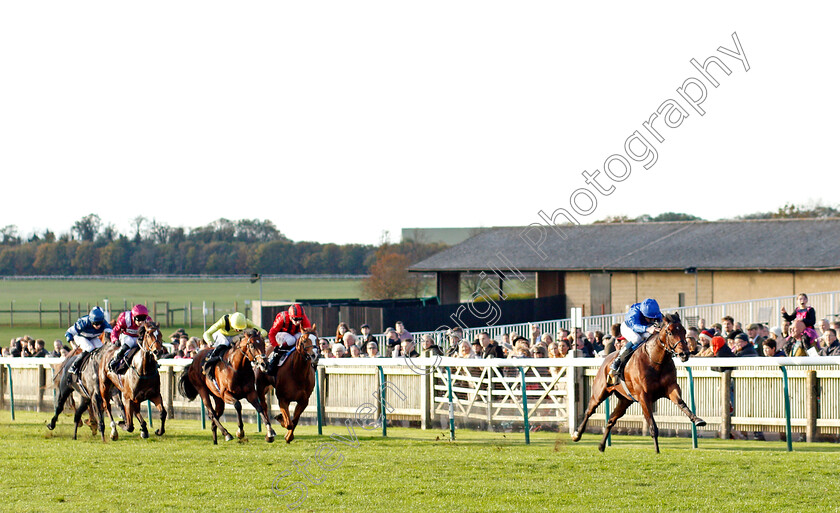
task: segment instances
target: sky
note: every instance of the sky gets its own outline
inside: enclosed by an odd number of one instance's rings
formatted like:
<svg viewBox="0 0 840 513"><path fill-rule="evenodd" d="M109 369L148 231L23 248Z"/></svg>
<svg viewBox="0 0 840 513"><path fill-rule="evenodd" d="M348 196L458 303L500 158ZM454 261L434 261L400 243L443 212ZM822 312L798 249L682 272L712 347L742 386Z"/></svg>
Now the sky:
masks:
<svg viewBox="0 0 840 513"><path fill-rule="evenodd" d="M376 244L387 230L396 242L403 227L474 227L530 225L564 208L583 224L609 216L683 212L712 220L776 209L786 203L835 204L837 120L840 113L837 13L836 4L732 2L679 3L438 1L372 2L3 2L0 7L0 159L4 188L0 226L16 225L22 235L43 231L68 232L75 221L93 212L125 234L137 216L191 229L219 219L269 219L292 240ZM624 146L636 131L656 150L656 161L631 159L628 152L644 155L641 139ZM715 55L731 72L708 65L715 87L689 61L703 63ZM664 126L665 115L651 118L664 103L675 127ZM677 91L689 80L683 92L698 101L696 110Z"/></svg>

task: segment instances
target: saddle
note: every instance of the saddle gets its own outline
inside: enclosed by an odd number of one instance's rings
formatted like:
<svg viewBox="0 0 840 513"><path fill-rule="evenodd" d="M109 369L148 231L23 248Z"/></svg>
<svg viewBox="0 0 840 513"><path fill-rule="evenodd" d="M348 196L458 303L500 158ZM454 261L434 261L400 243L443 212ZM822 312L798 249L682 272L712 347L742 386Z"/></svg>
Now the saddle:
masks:
<svg viewBox="0 0 840 513"><path fill-rule="evenodd" d="M125 373L128 369L132 360L135 355L139 350L139 346L136 346L129 349L129 350L117 364L117 369L116 367L115 373L120 375Z"/></svg>

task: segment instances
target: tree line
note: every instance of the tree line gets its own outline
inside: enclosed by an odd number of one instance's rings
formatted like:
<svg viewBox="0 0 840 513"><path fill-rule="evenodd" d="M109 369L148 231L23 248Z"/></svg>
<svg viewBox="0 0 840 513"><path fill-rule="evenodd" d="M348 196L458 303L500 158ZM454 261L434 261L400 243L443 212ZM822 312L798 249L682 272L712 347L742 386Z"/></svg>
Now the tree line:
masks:
<svg viewBox="0 0 840 513"><path fill-rule="evenodd" d="M368 274L377 257L378 246L358 244L344 244L292 241L282 234L271 221L220 219L206 226L190 229L170 226L143 218L135 218L133 234L121 234L111 225L104 225L96 214L91 214L77 221L69 233L57 235L49 230L23 240L13 224L0 229L0 275L62 275L66 276L85 275L208 274L212 275L261 273L268 274ZM410 241L387 245L389 251L405 255L410 264L416 262L443 248L441 244L424 244Z"/></svg>

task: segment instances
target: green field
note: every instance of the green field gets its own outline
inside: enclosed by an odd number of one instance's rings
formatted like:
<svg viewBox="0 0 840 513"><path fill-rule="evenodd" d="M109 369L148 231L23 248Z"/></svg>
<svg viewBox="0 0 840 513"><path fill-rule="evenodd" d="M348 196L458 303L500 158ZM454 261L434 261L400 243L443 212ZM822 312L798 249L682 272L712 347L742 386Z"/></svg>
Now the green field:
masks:
<svg viewBox="0 0 840 513"><path fill-rule="evenodd" d="M7 410L0 412L0 457L3 464L0 511L289 511L287 504L300 500L296 511L412 512L609 511L736 511L837 511L840 497L836 479L840 468L840 445L795 443L795 453L786 453L784 443L701 439L699 449L693 450L689 439L660 438L662 453L656 456L648 437L613 436L613 446L601 455L597 449L598 435L588 435L576 445L564 434L538 432L531 435L531 445L525 445L521 433L488 433L458 430L456 442L448 442L448 433L391 427L385 440L379 431L355 430L359 438L355 448L326 436L335 433L349 436L347 427L327 426L320 437L314 427L300 426L295 442L267 444L251 424L246 424L247 442L233 441L214 446L197 421L169 421L166 436L141 440L137 434L121 433L120 441L103 443L84 426L78 441L72 441L71 419L64 415L53 433L43 427L49 413L18 412L13 423ZM271 491L277 475L288 474L277 486L278 493L305 478L288 471L308 460L315 465L319 445L331 441L336 451L329 460L322 451L320 462L334 465L334 470L312 470L304 499L297 491L283 498ZM236 427L228 414L227 428Z"/></svg>

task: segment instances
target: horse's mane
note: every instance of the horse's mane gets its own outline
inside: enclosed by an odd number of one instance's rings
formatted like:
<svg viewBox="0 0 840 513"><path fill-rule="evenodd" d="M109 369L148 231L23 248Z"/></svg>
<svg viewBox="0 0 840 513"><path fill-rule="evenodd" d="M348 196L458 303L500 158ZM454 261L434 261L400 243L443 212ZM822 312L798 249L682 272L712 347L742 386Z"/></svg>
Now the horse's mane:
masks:
<svg viewBox="0 0 840 513"><path fill-rule="evenodd" d="M259 332L257 329L253 328L247 328L243 333L249 337L255 337L259 336Z"/></svg>
<svg viewBox="0 0 840 513"><path fill-rule="evenodd" d="M664 317L664 320L668 323L672 323L681 324L681 320L678 312L673 312L675 313L666 313Z"/></svg>

